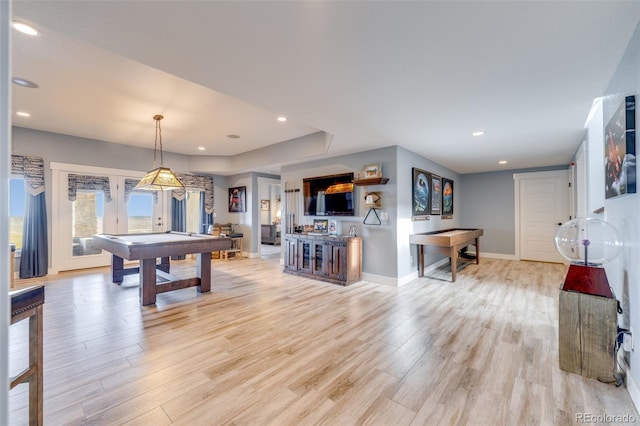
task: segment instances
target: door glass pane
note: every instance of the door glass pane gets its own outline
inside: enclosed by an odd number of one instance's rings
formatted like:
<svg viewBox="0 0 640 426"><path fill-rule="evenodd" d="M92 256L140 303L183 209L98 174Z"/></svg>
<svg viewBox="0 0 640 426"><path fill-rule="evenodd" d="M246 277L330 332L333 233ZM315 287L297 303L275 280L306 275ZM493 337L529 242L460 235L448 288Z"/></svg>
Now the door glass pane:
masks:
<svg viewBox="0 0 640 426"><path fill-rule="evenodd" d="M77 190L76 199L72 204L72 250L73 256L80 256L101 254L102 250L93 247L92 243L94 234L103 233L104 203L104 195L103 191Z"/></svg>
<svg viewBox="0 0 640 426"><path fill-rule="evenodd" d="M315 257L314 258L314 271L322 271L323 257L323 245L318 244L314 244Z"/></svg>
<svg viewBox="0 0 640 426"><path fill-rule="evenodd" d="M301 242L300 246L301 250L301 255L302 265L301 269L310 269L311 265L311 247L310 243L306 242Z"/></svg>
<svg viewBox="0 0 640 426"><path fill-rule="evenodd" d="M9 242L14 244L17 250L21 249L23 230L25 206L25 190L24 179L20 178L10 178L9 221Z"/></svg>
<svg viewBox="0 0 640 426"><path fill-rule="evenodd" d="M186 217L186 232L199 233L201 230L200 207L200 199L201 195L200 191L188 191L187 194Z"/></svg>
<svg viewBox="0 0 640 426"><path fill-rule="evenodd" d="M149 193L131 193L128 205L128 233L145 233L152 232L153 228L153 194Z"/></svg>

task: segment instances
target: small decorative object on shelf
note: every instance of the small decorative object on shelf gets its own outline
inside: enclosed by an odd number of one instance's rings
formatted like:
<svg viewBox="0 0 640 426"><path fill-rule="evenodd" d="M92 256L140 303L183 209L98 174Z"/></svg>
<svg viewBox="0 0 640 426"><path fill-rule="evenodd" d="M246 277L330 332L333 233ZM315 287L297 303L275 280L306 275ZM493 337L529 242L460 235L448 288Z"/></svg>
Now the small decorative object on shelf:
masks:
<svg viewBox="0 0 640 426"><path fill-rule="evenodd" d="M386 184L389 179L382 176L381 163L369 165L364 167L361 173L356 174L356 178L353 183L360 186L371 185Z"/></svg>
<svg viewBox="0 0 640 426"><path fill-rule="evenodd" d="M369 165L364 168L363 170L362 177L365 179L378 178L382 176L381 169L381 164L379 163L377 164Z"/></svg>

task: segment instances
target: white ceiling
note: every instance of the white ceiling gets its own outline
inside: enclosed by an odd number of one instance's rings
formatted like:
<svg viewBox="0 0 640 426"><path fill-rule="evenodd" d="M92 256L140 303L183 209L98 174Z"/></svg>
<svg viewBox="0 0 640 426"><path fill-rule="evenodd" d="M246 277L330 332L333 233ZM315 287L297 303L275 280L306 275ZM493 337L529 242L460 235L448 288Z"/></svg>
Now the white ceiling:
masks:
<svg viewBox="0 0 640 426"><path fill-rule="evenodd" d="M585 122L594 98L603 94L640 19L640 1L543 2L369 1L297 2L245 1L15 1L12 7L15 18L33 24L42 33L34 38L13 32L13 75L39 83L40 89L12 88L13 111L28 110L32 118L14 117L14 125L130 145L152 147L154 130L152 115L162 113L164 151L193 155L234 156L323 130L332 136L331 142L310 157L333 156L397 144L461 173L565 164L570 161L581 140ZM277 170L280 164L300 160L292 150L271 164L256 164L256 170ZM280 114L288 116L286 124L274 120ZM471 137L475 130L486 130L483 137ZM227 139L227 134L241 135L239 139ZM509 160L506 166L497 165L499 160Z"/></svg>

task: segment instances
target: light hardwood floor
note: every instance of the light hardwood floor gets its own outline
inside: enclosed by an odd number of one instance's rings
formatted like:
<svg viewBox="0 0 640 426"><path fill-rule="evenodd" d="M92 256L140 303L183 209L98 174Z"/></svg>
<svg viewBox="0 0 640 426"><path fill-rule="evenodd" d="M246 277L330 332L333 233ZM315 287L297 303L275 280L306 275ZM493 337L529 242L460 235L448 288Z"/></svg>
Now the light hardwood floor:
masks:
<svg viewBox="0 0 640 426"><path fill-rule="evenodd" d="M127 276L123 288L110 283L108 267L47 277L44 311L44 424L139 425L216 425L220 424L327 425L373 424L380 425L461 424L478 425L573 424L578 413L639 416L626 390L561 371L558 366L558 291L567 267L553 264L486 259L479 265L469 264L460 271L456 284L447 281L451 274L444 268L399 288L365 282L343 287L282 273L278 259L241 259L227 262L213 261L212 293L198 295L194 288L159 295L156 307L140 307L135 276ZM26 323L10 327L10 370L15 374L26 358ZM19 386L10 393L12 425L26 424L27 387ZM191 275L194 261L173 262L172 273Z"/></svg>

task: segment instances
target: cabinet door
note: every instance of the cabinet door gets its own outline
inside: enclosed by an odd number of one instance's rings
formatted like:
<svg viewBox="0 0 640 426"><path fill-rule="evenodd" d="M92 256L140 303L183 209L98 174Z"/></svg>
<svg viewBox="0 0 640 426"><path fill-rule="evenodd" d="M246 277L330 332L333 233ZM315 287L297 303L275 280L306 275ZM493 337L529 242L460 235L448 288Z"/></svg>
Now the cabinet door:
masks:
<svg viewBox="0 0 640 426"><path fill-rule="evenodd" d="M336 242L331 245L329 258L327 264L327 273L330 278L338 280L346 280L347 260L347 245L343 242Z"/></svg>
<svg viewBox="0 0 640 426"><path fill-rule="evenodd" d="M294 238L285 238L285 249L284 266L286 270L290 270L295 271L298 269L298 240Z"/></svg>
<svg viewBox="0 0 640 426"><path fill-rule="evenodd" d="M313 241L312 246L313 253L312 266L312 274L319 276L328 276L328 263L331 256L331 243L321 240Z"/></svg>
<svg viewBox="0 0 640 426"><path fill-rule="evenodd" d="M313 267L314 241L309 239L300 239L297 246L298 252L298 266L297 271L313 274Z"/></svg>

